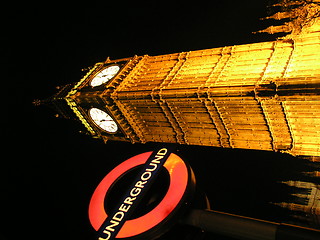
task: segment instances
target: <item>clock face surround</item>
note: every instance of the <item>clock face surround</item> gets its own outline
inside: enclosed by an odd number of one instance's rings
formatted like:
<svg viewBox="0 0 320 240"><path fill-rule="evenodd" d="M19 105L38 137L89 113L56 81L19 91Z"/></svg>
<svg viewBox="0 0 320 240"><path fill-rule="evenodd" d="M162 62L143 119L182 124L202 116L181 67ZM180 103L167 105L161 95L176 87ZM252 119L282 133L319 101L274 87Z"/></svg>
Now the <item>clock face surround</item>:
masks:
<svg viewBox="0 0 320 240"><path fill-rule="evenodd" d="M110 80L119 72L120 68L118 65L113 65L109 66L100 71L90 82L90 86L95 87L100 86L106 83Z"/></svg>
<svg viewBox="0 0 320 240"><path fill-rule="evenodd" d="M116 123L111 116L107 113L97 108L92 108L89 110L89 114L94 123L100 128L105 131L109 133L115 133L118 131L118 127Z"/></svg>

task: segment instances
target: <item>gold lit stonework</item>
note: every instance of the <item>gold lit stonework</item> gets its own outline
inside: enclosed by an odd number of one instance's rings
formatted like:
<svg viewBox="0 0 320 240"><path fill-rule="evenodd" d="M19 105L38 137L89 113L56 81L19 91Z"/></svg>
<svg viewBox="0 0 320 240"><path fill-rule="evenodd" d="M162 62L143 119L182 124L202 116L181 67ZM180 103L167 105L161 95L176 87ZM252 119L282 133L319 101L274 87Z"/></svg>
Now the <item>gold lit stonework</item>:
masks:
<svg viewBox="0 0 320 240"><path fill-rule="evenodd" d="M224 47L156 56L140 56L98 63L68 92L65 99L72 110L91 134L105 141L109 140L139 142L163 142L233 148L254 149L286 152L295 155L320 156L320 24L318 18L299 34L290 36L274 41ZM108 113L114 120L119 128L118 134L109 134L96 127L86 112L94 106ZM92 78L108 65L121 66L119 71L112 79L98 87L89 86Z"/></svg>

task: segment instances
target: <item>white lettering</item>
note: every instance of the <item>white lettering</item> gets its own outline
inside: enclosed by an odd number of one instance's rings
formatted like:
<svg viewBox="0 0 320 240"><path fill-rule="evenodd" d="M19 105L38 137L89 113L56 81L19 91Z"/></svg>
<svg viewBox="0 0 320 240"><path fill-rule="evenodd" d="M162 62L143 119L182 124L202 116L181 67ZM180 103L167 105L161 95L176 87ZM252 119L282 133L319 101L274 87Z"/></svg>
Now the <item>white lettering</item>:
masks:
<svg viewBox="0 0 320 240"><path fill-rule="evenodd" d="M144 172L141 176L141 180L142 180L146 181L149 180L152 175L151 172Z"/></svg>
<svg viewBox="0 0 320 240"><path fill-rule="evenodd" d="M151 171L151 172L155 170L157 168L157 164L153 163L149 163L151 164L149 165L154 167L151 169L147 168L149 169L146 169L146 171Z"/></svg>
<svg viewBox="0 0 320 240"><path fill-rule="evenodd" d="M155 158L150 162L159 164L161 162L159 160L163 158L163 156L156 155Z"/></svg>
<svg viewBox="0 0 320 240"><path fill-rule="evenodd" d="M125 204L129 204L132 205L134 200L136 199L136 197L130 198L132 197L127 197L124 201Z"/></svg>
<svg viewBox="0 0 320 240"><path fill-rule="evenodd" d="M161 148L163 149L160 149L157 153L155 157L155 158L150 162L159 164L160 162L159 160L163 158L163 157L167 152L168 150L165 148Z"/></svg>
<svg viewBox="0 0 320 240"><path fill-rule="evenodd" d="M159 150L157 154L161 155L165 155L166 154L168 150L165 148L163 148Z"/></svg>
<svg viewBox="0 0 320 240"><path fill-rule="evenodd" d="M141 188L132 188L130 192L130 196L136 197L136 196L140 194L141 190Z"/></svg>
<svg viewBox="0 0 320 240"><path fill-rule="evenodd" d="M107 240L111 237L111 233L108 231L104 230L103 233L107 234L106 238L99 237L98 240Z"/></svg>
<svg viewBox="0 0 320 240"><path fill-rule="evenodd" d="M119 208L120 211L127 212L129 210L131 206L129 205L121 204L121 206Z"/></svg>
<svg viewBox="0 0 320 240"><path fill-rule="evenodd" d="M118 212L113 216L112 220L113 219L117 221L121 221L123 219L124 215L124 213L122 212Z"/></svg>
<svg viewBox="0 0 320 240"><path fill-rule="evenodd" d="M120 224L119 223L119 222L112 220L110 221L111 225L108 225L103 232L104 233L108 232L106 230L113 232L115 230L111 227L114 227Z"/></svg>
<svg viewBox="0 0 320 240"><path fill-rule="evenodd" d="M135 185L135 187L143 188L145 183L147 183L147 181L138 181Z"/></svg>

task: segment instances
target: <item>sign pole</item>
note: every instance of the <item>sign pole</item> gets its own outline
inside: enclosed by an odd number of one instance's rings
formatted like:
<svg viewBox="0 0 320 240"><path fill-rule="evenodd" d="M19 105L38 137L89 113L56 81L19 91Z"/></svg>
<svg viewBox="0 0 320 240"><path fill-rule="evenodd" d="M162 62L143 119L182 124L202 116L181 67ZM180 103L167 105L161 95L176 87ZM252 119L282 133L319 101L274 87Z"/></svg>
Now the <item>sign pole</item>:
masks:
<svg viewBox="0 0 320 240"><path fill-rule="evenodd" d="M298 226L291 225L280 223L276 223L257 219L210 210L204 210L192 209L182 223L198 227L204 230L226 236L244 240L288 240L286 239L295 240L320 240L320 231L315 229L305 228Z"/></svg>

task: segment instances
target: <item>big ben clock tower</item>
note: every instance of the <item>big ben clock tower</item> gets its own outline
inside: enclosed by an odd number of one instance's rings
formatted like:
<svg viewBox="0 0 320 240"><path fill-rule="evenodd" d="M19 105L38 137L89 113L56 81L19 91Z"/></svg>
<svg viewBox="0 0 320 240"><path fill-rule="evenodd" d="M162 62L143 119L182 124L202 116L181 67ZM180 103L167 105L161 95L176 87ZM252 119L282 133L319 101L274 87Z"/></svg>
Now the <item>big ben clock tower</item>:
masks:
<svg viewBox="0 0 320 240"><path fill-rule="evenodd" d="M123 80L134 74L135 69L143 57L135 57L112 61L108 59L104 62L95 64L80 81L73 86L67 85L60 89L58 93L53 96L51 100L55 107L63 117L79 120L85 127L88 132L95 138L99 138L106 142L109 140L121 141L142 142L138 136L134 128L128 121L127 117L121 111L117 106L112 96Z"/></svg>
<svg viewBox="0 0 320 240"><path fill-rule="evenodd" d="M274 41L224 47L156 56L138 56L116 60L108 60L95 64L81 80L73 86L66 86L53 97L53 101L59 101L59 108L64 104L85 127L92 136L103 140L128 141L133 143L162 142L221 147L265 150L286 152L295 155L320 156L320 26L319 19L315 19L314 24L299 34L290 36Z"/></svg>

